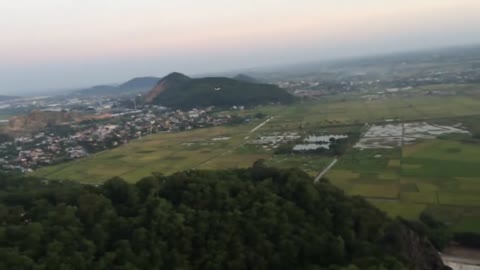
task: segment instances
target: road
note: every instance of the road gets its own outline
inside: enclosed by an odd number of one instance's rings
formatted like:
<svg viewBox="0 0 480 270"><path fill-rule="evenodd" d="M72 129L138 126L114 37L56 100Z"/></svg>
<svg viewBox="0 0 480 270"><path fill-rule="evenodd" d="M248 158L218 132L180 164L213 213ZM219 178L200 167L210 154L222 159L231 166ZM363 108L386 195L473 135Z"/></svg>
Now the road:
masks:
<svg viewBox="0 0 480 270"><path fill-rule="evenodd" d="M252 133L264 126L266 124L274 118L273 116L271 117L262 123L260 124L256 127L249 132Z"/></svg>
<svg viewBox="0 0 480 270"><path fill-rule="evenodd" d="M319 175L315 178L314 183L317 183L331 168L339 161L337 160L339 159L335 158Z"/></svg>

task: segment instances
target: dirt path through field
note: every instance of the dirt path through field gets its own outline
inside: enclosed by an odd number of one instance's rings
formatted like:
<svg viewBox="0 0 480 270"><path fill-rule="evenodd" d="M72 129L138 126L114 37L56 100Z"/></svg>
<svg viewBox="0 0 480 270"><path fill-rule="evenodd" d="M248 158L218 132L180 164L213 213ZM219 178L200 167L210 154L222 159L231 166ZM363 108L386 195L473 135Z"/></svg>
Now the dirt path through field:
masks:
<svg viewBox="0 0 480 270"><path fill-rule="evenodd" d="M256 131L265 125L274 118L273 116L271 117L262 123L260 124L256 127L251 130L250 133L252 133Z"/></svg>
<svg viewBox="0 0 480 270"><path fill-rule="evenodd" d="M337 160L339 159L335 158L319 175L315 178L314 183L317 183L331 168L339 161Z"/></svg>

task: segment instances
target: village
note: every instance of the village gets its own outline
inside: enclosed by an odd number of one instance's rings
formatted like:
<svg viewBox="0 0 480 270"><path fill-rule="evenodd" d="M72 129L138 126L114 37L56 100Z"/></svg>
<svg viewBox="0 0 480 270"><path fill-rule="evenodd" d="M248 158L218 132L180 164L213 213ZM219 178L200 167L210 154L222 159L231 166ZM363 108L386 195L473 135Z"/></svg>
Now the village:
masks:
<svg viewBox="0 0 480 270"><path fill-rule="evenodd" d="M121 113L113 114L108 118L96 121L91 120L69 125L50 126L30 135L24 135L0 142L0 168L7 171L29 172L43 166L56 164L67 161L84 157L97 152L117 147L150 134L165 132L173 132L224 125L239 120L229 114L217 115L212 112L214 108L198 109L193 109L189 111L171 110L157 106L147 106L140 110L125 110Z"/></svg>

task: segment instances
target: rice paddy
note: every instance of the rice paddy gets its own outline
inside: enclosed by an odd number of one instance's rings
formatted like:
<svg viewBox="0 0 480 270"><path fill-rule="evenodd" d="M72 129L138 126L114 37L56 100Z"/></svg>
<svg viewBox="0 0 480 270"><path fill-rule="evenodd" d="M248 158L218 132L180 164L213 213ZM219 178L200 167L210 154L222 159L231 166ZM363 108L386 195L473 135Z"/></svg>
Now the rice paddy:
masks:
<svg viewBox="0 0 480 270"><path fill-rule="evenodd" d="M332 170L327 176L332 182L352 195L360 195L370 200L373 204L386 211L393 216L399 215L405 218L417 219L422 211L428 211L437 218L451 224L454 229L461 231L465 228L475 227L475 232L480 232L480 145L473 145L447 139L430 139L413 144L391 149L377 149L353 150L342 159L339 165ZM446 209L450 213L445 215Z"/></svg>
<svg viewBox="0 0 480 270"><path fill-rule="evenodd" d="M421 96L410 99L401 98L367 101L358 99L328 98L323 101L301 103L290 106L264 106L239 113L251 114L259 112L269 115L268 121L259 120L255 122L237 126L200 129L177 133L169 133L152 135L111 150L98 153L86 158L37 170L34 174L49 179L70 179L86 183L98 184L116 175L132 182L155 173L169 174L187 169L212 169L248 167L258 159L265 159L268 165L285 168L292 167L299 168L314 176L324 169L332 160L332 156L299 153L275 154L276 146L303 138L319 137L324 134L363 134L359 142L355 141L335 166L325 177L348 194L363 196L392 216L400 216L416 220L422 211L426 211L449 224L457 231L480 231L480 144L465 142L454 136L443 138L447 134L456 133L462 136L472 137L468 131L476 131L477 122L470 118L480 114L480 100L465 96L447 97L433 97ZM466 126L459 125L465 117Z"/></svg>

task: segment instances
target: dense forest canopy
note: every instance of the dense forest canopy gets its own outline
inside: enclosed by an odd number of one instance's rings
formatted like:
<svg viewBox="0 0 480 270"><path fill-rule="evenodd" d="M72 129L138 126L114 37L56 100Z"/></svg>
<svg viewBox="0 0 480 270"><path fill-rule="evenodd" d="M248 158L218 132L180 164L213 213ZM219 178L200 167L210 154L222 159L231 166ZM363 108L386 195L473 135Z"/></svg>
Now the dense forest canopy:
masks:
<svg viewBox="0 0 480 270"><path fill-rule="evenodd" d="M133 185L118 178L111 179L101 186L88 186L66 181L43 181L33 178L0 175L0 269L299 269L329 269L333 270L386 269L445 269L428 239L418 234L407 222L391 219L359 197L350 198L326 181L314 185L310 176L296 169L280 170L267 167L258 161L252 168L215 171L185 171L169 176L157 175L145 178Z"/></svg>

